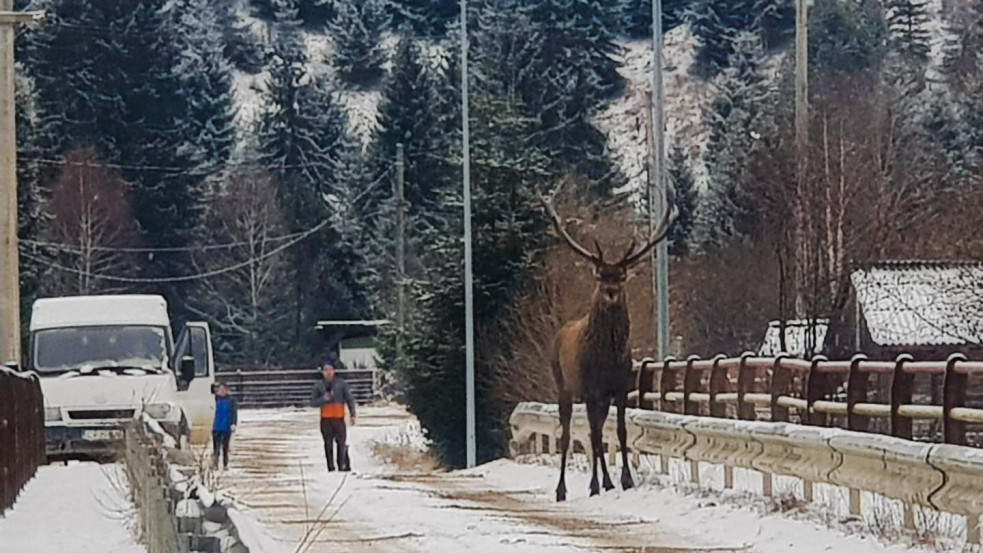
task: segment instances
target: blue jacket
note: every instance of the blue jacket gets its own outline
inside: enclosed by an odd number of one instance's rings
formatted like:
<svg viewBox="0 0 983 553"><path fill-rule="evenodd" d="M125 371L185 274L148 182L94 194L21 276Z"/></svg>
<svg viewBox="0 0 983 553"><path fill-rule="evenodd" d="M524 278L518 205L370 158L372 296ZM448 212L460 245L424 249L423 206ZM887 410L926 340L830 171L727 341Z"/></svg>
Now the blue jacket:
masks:
<svg viewBox="0 0 983 553"><path fill-rule="evenodd" d="M231 432L231 427L237 424L237 408L236 401L231 396L223 397L216 396L216 402L215 415L213 427L213 431L218 432Z"/></svg>

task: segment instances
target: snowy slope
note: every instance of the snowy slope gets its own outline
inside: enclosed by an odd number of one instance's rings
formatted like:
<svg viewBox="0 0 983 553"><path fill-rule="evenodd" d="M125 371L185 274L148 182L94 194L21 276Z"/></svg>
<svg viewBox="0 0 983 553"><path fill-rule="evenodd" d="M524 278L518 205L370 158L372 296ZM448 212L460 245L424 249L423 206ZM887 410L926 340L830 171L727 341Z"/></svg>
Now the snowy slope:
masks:
<svg viewBox="0 0 983 553"><path fill-rule="evenodd" d="M686 25L667 33L664 51L664 90L666 134L666 156L676 144L684 147L692 165L697 182L701 187L705 180L706 171L702 162L706 136L705 113L713 99L712 88L706 83L690 75L696 52L696 41ZM628 82L627 92L596 117L595 124L607 134L611 151L629 181L625 189L644 190L647 180L646 168L648 152L646 134L648 95L652 89L653 59L651 40L622 42L622 67L620 71Z"/></svg>

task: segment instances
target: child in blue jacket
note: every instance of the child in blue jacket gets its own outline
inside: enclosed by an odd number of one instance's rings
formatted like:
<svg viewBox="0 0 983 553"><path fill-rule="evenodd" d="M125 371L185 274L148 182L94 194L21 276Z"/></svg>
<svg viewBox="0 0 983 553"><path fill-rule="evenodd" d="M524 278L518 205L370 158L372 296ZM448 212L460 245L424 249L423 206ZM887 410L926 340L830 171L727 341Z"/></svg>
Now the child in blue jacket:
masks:
<svg viewBox="0 0 983 553"><path fill-rule="evenodd" d="M230 394L227 384L221 383L217 390L214 422L213 427L213 445L214 449L213 460L213 467L217 468L220 455L223 462L223 468L227 468L228 460L230 439L236 428L237 420L237 407L235 399Z"/></svg>

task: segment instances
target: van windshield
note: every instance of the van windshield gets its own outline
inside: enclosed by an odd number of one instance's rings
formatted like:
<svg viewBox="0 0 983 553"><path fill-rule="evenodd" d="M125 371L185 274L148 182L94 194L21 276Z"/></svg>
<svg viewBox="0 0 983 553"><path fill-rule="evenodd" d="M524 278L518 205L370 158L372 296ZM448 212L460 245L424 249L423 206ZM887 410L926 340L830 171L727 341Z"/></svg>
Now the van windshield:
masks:
<svg viewBox="0 0 983 553"><path fill-rule="evenodd" d="M165 328L148 326L98 326L52 329L37 331L34 337L34 368L41 373L53 373L91 369L139 369L159 371L167 366L167 334Z"/></svg>

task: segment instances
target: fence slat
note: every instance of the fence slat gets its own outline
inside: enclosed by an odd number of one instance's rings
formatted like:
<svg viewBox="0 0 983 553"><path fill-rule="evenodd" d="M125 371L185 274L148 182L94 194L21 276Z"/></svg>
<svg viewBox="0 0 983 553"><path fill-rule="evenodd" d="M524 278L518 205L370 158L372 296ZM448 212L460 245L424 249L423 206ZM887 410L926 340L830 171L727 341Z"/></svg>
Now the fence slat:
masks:
<svg viewBox="0 0 983 553"><path fill-rule="evenodd" d="M13 506L19 493L36 472L45 459L45 442L44 415L42 395L39 378L34 373L18 373L7 367L0 367L0 515Z"/></svg>

